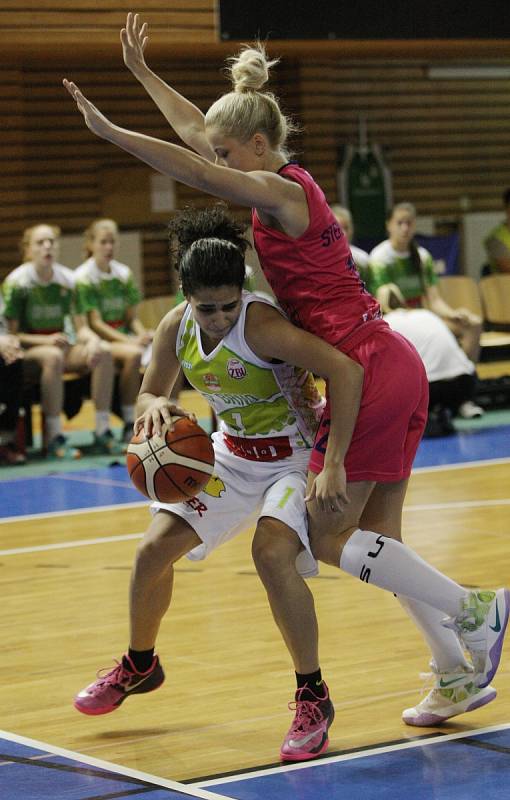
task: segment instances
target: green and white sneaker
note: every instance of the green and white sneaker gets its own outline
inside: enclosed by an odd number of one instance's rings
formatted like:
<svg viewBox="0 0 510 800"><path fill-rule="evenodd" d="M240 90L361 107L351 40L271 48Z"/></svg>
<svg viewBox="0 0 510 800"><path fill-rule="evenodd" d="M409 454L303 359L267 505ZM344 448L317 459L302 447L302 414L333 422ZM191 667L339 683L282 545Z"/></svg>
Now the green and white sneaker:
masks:
<svg viewBox="0 0 510 800"><path fill-rule="evenodd" d="M94 434L94 441L91 449L93 453L113 456L118 455L123 455L126 450L125 446L117 440L111 430L107 429L102 435Z"/></svg>
<svg viewBox="0 0 510 800"><path fill-rule="evenodd" d="M435 685L416 707L405 709L402 714L403 721L408 725L422 727L437 726L452 717L480 708L495 699L497 692L492 686L481 688L474 683L474 672L460 666L452 672L439 672L435 667L435 663L431 662L432 673L428 673L428 678L433 677Z"/></svg>
<svg viewBox="0 0 510 800"><path fill-rule="evenodd" d="M81 458L82 454L80 450L72 446L64 435L60 434L52 439L48 444L47 449L47 457L59 460L76 460Z"/></svg>
<svg viewBox="0 0 510 800"><path fill-rule="evenodd" d="M471 590L464 601L462 610L457 617L445 620L442 624L455 630L459 637L461 642L471 657L476 676L475 681L476 685L482 688L488 686L495 674L499 665L510 611L510 591L505 589L499 589L495 591L485 590Z"/></svg>

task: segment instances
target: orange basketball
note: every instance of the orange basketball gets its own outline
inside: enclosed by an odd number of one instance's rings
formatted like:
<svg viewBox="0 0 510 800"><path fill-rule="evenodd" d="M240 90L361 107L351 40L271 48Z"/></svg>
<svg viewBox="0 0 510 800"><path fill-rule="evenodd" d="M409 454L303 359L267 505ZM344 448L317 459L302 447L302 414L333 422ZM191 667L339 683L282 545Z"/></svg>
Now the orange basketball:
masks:
<svg viewBox="0 0 510 800"><path fill-rule="evenodd" d="M172 419L174 427L170 432L164 424L161 437L156 435L146 440L143 430L131 439L127 452L127 466L130 478L137 489L150 499L166 503L174 503L195 497L208 482L212 474L214 466L214 452L212 443L207 433L196 423L184 416Z"/></svg>

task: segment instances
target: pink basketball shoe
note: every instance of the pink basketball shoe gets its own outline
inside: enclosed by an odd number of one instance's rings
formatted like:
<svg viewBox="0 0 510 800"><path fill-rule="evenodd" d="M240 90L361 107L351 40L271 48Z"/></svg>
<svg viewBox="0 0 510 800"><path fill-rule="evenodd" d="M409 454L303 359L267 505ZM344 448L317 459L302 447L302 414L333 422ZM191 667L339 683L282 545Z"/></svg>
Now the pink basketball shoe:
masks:
<svg viewBox="0 0 510 800"><path fill-rule="evenodd" d="M329 744L328 730L334 719L334 708L329 696L329 691L324 681L322 685L326 696L320 698L307 686L297 690L294 702L289 703L289 710L295 710L295 717L288 733L281 747L280 756L283 761L299 761L313 759L326 751ZM314 700L302 699L305 689L314 696Z"/></svg>
<svg viewBox="0 0 510 800"><path fill-rule="evenodd" d="M100 670L97 674L97 679L77 694L74 700L74 707L82 713L89 715L100 715L114 711L129 695L149 692L158 688L163 682L165 678L164 673L157 656L154 657L151 667L146 672L138 673L126 653L116 667L104 674L105 670Z"/></svg>

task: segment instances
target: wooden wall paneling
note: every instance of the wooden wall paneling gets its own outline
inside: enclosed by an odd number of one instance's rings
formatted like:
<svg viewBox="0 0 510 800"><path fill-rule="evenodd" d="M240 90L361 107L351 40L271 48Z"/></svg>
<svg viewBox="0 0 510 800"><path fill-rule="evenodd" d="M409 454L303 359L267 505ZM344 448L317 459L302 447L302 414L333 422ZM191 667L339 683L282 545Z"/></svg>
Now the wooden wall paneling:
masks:
<svg viewBox="0 0 510 800"><path fill-rule="evenodd" d="M168 237L165 229L162 225L160 231L146 231L143 236L143 258L145 267L144 282L144 296L148 298L176 293L178 286L177 274L170 264Z"/></svg>
<svg viewBox="0 0 510 800"><path fill-rule="evenodd" d="M303 64L301 86L303 101L306 105L307 131L306 155L308 166L321 182L330 201L336 199L336 180L330 165L336 160L337 147L345 142L357 143L358 115L366 114L370 138L382 146L392 171L395 200L411 200L417 205L419 213L440 216L459 217L464 209L485 210L499 208L501 190L510 182L510 172L506 154L509 143L510 109L506 101L510 87L509 80L463 80L433 81L427 78L426 64L407 62L394 64L317 61Z"/></svg>
<svg viewBox="0 0 510 800"><path fill-rule="evenodd" d="M499 210L501 191L510 184L509 144L510 117L509 80L432 81L427 78L427 61L398 60L309 58L289 54L278 64L269 87L277 94L285 111L300 122L304 131L290 142L298 157L322 185L330 202L337 200L336 169L338 145L357 142L359 113L367 114L369 136L382 146L393 174L395 199L414 201L420 214L429 214L440 219L458 220L466 206L472 211ZM78 232L105 210L104 170L143 170L148 184L150 169L139 164L133 157L97 139L89 132L61 84L63 75L73 78L116 123L171 141L177 141L165 120L121 62L120 46L115 42L116 63L84 58L80 63L27 63L21 68L4 68L0 73L0 110L6 123L0 158L3 180L0 190L0 279L18 262L17 242L24 226L44 219L61 225L66 232ZM206 57L200 50L198 62L177 55L169 38L166 57L159 59L157 72L204 110L230 86L222 73L223 56ZM162 265L164 258L148 247L146 265L146 294L168 293ZM212 199L186 187L177 186L177 205L207 205ZM138 222L145 231L161 231L162 215L151 215L147 198L146 213ZM107 3L108 9L122 10L122 3ZM271 46L272 56L282 50L276 43ZM229 52L236 51L236 43L230 43ZM51 8L45 0L39 10ZM124 225L135 225L133 218Z"/></svg>
<svg viewBox="0 0 510 800"><path fill-rule="evenodd" d="M127 13L133 10L133 4L125 0L105 0L95 5L86 0L27 0L22 4L17 0L3 0L0 4L0 29L5 36L5 45L1 53L2 60L11 59L19 63L20 59L40 60L46 58L54 59L62 56L74 60L88 54L101 53L102 57L112 59L112 48L118 46L120 29L124 26ZM170 42L182 48L184 43L187 48L198 43L210 45L216 43L218 39L215 0L143 0L143 18L150 23L152 41L160 40L160 50L164 53L164 47Z"/></svg>

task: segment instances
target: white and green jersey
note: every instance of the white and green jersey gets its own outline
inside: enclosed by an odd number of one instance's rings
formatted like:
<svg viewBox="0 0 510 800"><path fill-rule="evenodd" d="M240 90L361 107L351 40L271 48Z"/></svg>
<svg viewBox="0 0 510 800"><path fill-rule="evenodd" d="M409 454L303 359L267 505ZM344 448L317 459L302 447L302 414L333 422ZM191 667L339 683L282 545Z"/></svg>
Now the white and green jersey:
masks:
<svg viewBox="0 0 510 800"><path fill-rule="evenodd" d="M433 259L431 255L425 248L418 246L418 251L421 262L421 277L413 265L410 252L400 252L395 250L389 240L384 240L371 251L369 258L369 276L368 289L374 296L381 286L392 282L398 286L409 306L420 306L423 295L423 286L427 287L438 283L438 278L435 272Z"/></svg>
<svg viewBox="0 0 510 800"><path fill-rule="evenodd" d="M87 313L95 309L99 311L104 322L113 327L129 334L129 329L126 316L128 308L137 305L141 299L140 293L134 282L133 276L129 267L113 259L109 265L110 269L108 273L99 269L92 256L75 270L77 304L79 313Z"/></svg>
<svg viewBox="0 0 510 800"><path fill-rule="evenodd" d="M5 318L17 320L21 332L27 333L46 334L65 331L70 333L70 318L76 311L74 304L74 274L69 268L57 263L53 265L52 278L46 283L40 279L32 262L26 262L15 269L6 277L3 290L5 299Z"/></svg>
<svg viewBox="0 0 510 800"><path fill-rule="evenodd" d="M323 402L311 374L305 370L285 363L272 363L264 361L252 352L245 339L245 323L247 307L253 302L273 303L243 290L242 310L237 323L210 353L206 354L202 346L201 331L193 317L191 307L187 306L177 335L176 352L186 378L214 409L227 447L240 456L254 460L271 460L285 457L299 449L311 448L323 406Z"/></svg>

